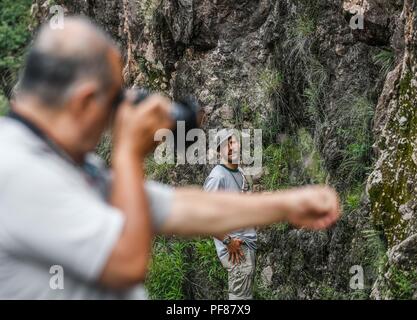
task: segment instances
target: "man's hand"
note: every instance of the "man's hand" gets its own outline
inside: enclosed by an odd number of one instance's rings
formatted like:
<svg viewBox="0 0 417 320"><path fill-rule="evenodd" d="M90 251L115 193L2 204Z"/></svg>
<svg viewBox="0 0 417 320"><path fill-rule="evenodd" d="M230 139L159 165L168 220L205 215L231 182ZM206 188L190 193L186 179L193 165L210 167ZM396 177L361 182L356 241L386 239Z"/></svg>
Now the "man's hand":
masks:
<svg viewBox="0 0 417 320"><path fill-rule="evenodd" d="M287 199L285 210L287 212L286 219L289 223L297 227L318 230L327 228L336 222L340 214L340 202L337 194L332 188L321 186L310 186L308 187L285 191L283 196Z"/></svg>
<svg viewBox="0 0 417 320"><path fill-rule="evenodd" d="M113 153L112 164L114 177L111 190L110 203L124 214L125 221L123 231L113 249L101 275L100 282L112 288L128 288L133 285L144 280L149 262L153 233L153 228L147 196L145 192L143 162L145 157L155 147L154 134L159 128L168 128L172 126L172 122L169 112L170 100L156 95L148 98L135 108L128 101L123 104L116 117L115 130L115 148Z"/></svg>
<svg viewBox="0 0 417 320"><path fill-rule="evenodd" d="M232 238L231 241L227 247L227 248L229 255L229 261L230 261L234 264L239 264L240 262L245 260L245 257L241 247L243 241L239 239L236 239Z"/></svg>
<svg viewBox="0 0 417 320"><path fill-rule="evenodd" d="M152 95L136 106L132 106L128 99L121 107L117 114L115 126L115 140L116 152L120 149L132 152L141 158L143 158L155 148L156 144L154 137L155 133L160 129L165 128L169 128L173 125L173 121L169 113L171 104L169 99L159 95Z"/></svg>

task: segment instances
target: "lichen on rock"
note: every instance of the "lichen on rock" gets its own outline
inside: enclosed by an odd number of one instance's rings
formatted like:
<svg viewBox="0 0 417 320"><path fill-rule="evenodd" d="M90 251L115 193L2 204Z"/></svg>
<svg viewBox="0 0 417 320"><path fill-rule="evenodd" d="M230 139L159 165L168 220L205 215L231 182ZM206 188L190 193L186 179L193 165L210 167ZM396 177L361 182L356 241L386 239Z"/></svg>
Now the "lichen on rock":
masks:
<svg viewBox="0 0 417 320"><path fill-rule="evenodd" d="M416 32L415 2L406 1L404 11L407 15L407 24L405 36L406 48L401 68L401 73L397 72L398 81L394 80L392 84L392 95L385 105L387 118L377 143L380 156L373 171L368 180L368 191L371 201L371 210L375 223L383 229L388 241L389 246L394 246L416 232L415 201L417 182L417 166L414 160L416 154L417 128L416 124L417 116L415 105L417 97L416 75L415 70L416 60L416 53L414 41ZM414 216L411 219L410 214Z"/></svg>

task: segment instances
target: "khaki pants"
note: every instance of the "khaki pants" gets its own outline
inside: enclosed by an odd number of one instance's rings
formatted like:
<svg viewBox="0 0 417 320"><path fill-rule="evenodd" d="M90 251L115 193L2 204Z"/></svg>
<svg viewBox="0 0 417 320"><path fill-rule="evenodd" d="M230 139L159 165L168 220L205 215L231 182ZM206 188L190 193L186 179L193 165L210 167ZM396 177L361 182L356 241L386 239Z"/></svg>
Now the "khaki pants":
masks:
<svg viewBox="0 0 417 320"><path fill-rule="evenodd" d="M246 259L238 264L234 264L230 261L228 261L229 257L228 254L220 259L221 262L224 268L226 268L228 272L228 284L229 300L248 300L253 299L253 287L255 272L255 262L256 254L254 250L249 249L246 245L242 245L242 249Z"/></svg>

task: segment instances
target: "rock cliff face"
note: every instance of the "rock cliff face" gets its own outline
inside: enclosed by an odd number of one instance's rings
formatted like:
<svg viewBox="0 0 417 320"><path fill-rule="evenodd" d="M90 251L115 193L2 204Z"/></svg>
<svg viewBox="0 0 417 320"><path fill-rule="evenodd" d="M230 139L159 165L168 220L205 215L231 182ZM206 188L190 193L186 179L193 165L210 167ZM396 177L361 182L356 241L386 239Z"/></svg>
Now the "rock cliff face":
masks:
<svg viewBox="0 0 417 320"><path fill-rule="evenodd" d="M260 233L258 260L257 298L369 298L380 298L405 298L414 295L416 255L416 224L415 207L417 160L415 153L416 135L415 113L417 34L417 0L316 0L123 0L116 1L88 0L84 1L54 1L73 13L82 13L92 18L112 35L120 45L125 58L124 76L127 85L145 86L166 92L175 98L190 92L197 96L205 111L204 128L232 127L239 128L262 128L264 135L264 174L254 177L256 190L268 190L310 183L327 182L337 187L344 203L344 213L341 220L331 231L316 233L293 229L284 225L270 227ZM195 266L187 275L184 287L184 296L190 298L221 298L224 293L224 278L209 282L204 267ZM201 184L210 167L179 166L160 172L154 167L153 176L176 185ZM364 286L363 290L350 286L356 265L364 272ZM36 1L37 12L48 9L44 1ZM185 250L189 259L195 259L193 248Z"/></svg>
<svg viewBox="0 0 417 320"><path fill-rule="evenodd" d="M380 276L374 287L372 294L377 298L390 298L395 297L399 277L412 284L408 288L408 294L415 291L416 275L416 227L416 199L415 201L417 171L416 150L417 134L415 125L416 117L415 109L417 82L416 78L417 30L417 19L416 15L417 3L413 1L405 1L403 15L405 26L405 51L397 67L390 75L385 83L384 94L380 99L379 106L385 117L379 124L380 135L377 140L378 158L374 170L368 180L368 191L371 201L371 212L374 222L383 232L387 239L389 249L388 254L387 272Z"/></svg>

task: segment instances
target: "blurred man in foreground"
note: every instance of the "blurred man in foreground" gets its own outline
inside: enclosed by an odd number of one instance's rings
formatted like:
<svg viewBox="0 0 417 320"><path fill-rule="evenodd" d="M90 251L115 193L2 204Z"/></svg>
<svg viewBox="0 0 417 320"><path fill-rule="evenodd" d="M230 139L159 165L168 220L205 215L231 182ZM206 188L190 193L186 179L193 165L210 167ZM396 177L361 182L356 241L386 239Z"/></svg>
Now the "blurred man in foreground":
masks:
<svg viewBox="0 0 417 320"><path fill-rule="evenodd" d="M89 22L78 18L66 18L64 30L52 30L45 26L41 30L28 56L11 112L8 116L0 119L0 265L0 299L137 299L146 297L141 284L145 278L153 236L157 233L185 235L216 235L251 226L261 226L286 220L296 226L317 230L329 227L339 218L339 203L336 193L328 187L313 187L277 192L270 195L246 195L226 193L207 193L193 189L175 189L151 182L145 183L143 171L144 158L155 148L154 134L158 129L173 127L168 99L157 95L151 96L135 108L127 101L120 107L114 121L114 144L111 176L93 152L103 132L112 121L114 105L118 100L122 85L122 69L120 53L108 37ZM52 266L60 266L64 272L64 288L56 291L50 284Z"/></svg>

